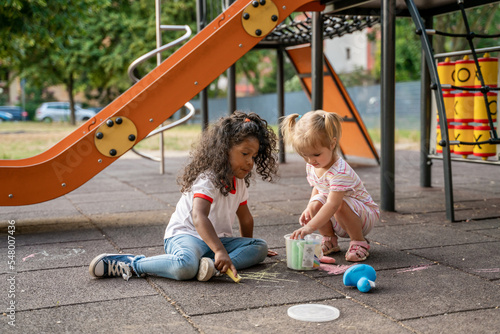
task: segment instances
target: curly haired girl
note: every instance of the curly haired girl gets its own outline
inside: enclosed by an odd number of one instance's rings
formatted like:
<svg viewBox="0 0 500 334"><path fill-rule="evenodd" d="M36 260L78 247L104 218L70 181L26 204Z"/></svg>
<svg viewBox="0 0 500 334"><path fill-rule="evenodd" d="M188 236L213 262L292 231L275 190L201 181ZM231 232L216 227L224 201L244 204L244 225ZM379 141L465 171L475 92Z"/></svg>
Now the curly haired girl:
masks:
<svg viewBox="0 0 500 334"><path fill-rule="evenodd" d="M342 130L341 125L342 118L338 114L317 110L306 113L300 119L298 114L293 114L286 117L280 126L285 139L306 161L307 180L313 188L308 206L301 215L299 222L303 227L293 232L291 239L302 238L316 230L323 235L322 247L324 255L341 251L337 242L337 236L351 238L349 248L345 256L346 260L354 262L363 261L368 257L370 247L365 237L371 230L380 215L379 209L365 188L359 177L346 161L339 156L338 148Z"/></svg>
<svg viewBox="0 0 500 334"><path fill-rule="evenodd" d="M277 137L264 119L253 113L235 112L230 116L222 118L203 132L201 139L190 155L190 161L185 168L182 176L178 179L182 194L165 232L164 243L165 254L151 257L139 256L128 254L102 254L93 259L89 267L90 274L95 277L106 277L121 276L127 280L134 274L141 276L148 274L179 280L187 280L196 277L201 281L205 281L216 275L230 271L237 277L237 270L249 267L263 261L267 255L275 255L268 247L264 240L253 238L253 218L247 205L248 193L247 188L255 166L255 172L265 180L271 182L276 177L278 165L276 154ZM241 237L232 237L232 225L236 217L239 221Z"/></svg>

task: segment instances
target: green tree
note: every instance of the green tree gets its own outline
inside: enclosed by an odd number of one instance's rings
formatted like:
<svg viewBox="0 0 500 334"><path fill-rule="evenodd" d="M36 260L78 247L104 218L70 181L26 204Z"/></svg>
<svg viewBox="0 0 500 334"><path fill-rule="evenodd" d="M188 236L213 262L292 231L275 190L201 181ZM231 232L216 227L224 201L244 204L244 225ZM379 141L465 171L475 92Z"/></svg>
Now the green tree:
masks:
<svg viewBox="0 0 500 334"><path fill-rule="evenodd" d="M41 87L63 83L68 93L72 110L72 123L74 123L74 94L78 91L85 91L90 95L96 95L104 103L108 103L131 86L131 81L127 77L127 68L133 60L156 47L155 8L153 0L142 0L138 1L128 0L52 0L48 2L41 0L9 0L6 5L0 8L0 38L4 41L9 41L0 52L1 64L13 70L33 84ZM195 25L195 0L186 1L169 1L162 8L162 24L182 24L191 23L192 29ZM156 65L156 57L139 68L139 75L147 73ZM170 41L182 33L164 33L164 40ZM174 51L170 50L163 54L164 59ZM98 94L93 93L96 89Z"/></svg>
<svg viewBox="0 0 500 334"><path fill-rule="evenodd" d="M415 33L415 27L410 18L397 18L396 23L395 56L395 65L396 69L395 73L397 82L405 81L418 80L420 77L420 58L421 46L419 37ZM380 38L377 42L377 49L375 67L372 74L375 82L379 82L381 74L381 55ZM380 29L379 25L376 29Z"/></svg>
<svg viewBox="0 0 500 334"><path fill-rule="evenodd" d="M468 9L466 10L467 20L471 31L477 34L498 34L500 26L497 22L500 22L500 7L496 4L490 4ZM434 19L434 28L439 31L458 33L466 33L466 27L461 12L454 12L450 14L438 16ZM464 50L470 49L467 39L462 37L448 37L436 35L433 42L435 53L439 53ZM473 38L474 48L481 48L493 46L498 46L498 38Z"/></svg>
<svg viewBox="0 0 500 334"><path fill-rule="evenodd" d="M102 104L107 104L113 100L131 86L132 82L128 77L127 72L129 66L135 59L156 48L155 6L153 1L149 0L131 1L125 6L114 3L107 7L97 16L89 18L89 35L92 39L82 40L82 44L89 56L84 67L86 71L85 76L88 81L86 92L94 98L98 98ZM192 31L195 32L196 21L195 1L164 1L160 17L162 25L189 25ZM149 72L157 65L155 56L136 69L136 76L140 78ZM174 40L181 36L185 32L177 32L163 31L161 41L165 44ZM165 59L173 53L178 47L163 51L161 59ZM91 88L98 90L98 95L91 95Z"/></svg>
<svg viewBox="0 0 500 334"><path fill-rule="evenodd" d="M31 82L40 85L46 85L64 83L69 94L71 105L71 121L74 125L74 96L73 91L75 83L75 79L79 74L80 55L75 37L85 33L83 17L88 13L98 11L100 0L55 0L51 1L35 0L8 0L0 9L0 40L9 41L0 52L0 58L3 64L16 72L22 77L29 78Z"/></svg>

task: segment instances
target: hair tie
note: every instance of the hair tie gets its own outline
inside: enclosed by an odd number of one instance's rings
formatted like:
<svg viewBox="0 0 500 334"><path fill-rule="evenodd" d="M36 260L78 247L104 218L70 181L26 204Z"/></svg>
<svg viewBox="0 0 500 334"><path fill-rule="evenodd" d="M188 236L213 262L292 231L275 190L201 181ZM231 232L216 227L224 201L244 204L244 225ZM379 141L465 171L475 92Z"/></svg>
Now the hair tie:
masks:
<svg viewBox="0 0 500 334"><path fill-rule="evenodd" d="M303 116L299 114L297 117L297 120L301 120L299 119Z"/></svg>
<svg viewBox="0 0 500 334"><path fill-rule="evenodd" d="M248 118L245 118L244 121L245 122L249 122L252 121Z"/></svg>

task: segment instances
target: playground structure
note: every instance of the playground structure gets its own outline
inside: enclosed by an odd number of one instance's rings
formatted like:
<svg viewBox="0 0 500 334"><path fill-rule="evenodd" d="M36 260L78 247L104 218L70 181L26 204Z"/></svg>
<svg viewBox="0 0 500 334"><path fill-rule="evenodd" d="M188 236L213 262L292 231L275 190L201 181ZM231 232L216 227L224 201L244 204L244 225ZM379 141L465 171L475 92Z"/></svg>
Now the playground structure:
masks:
<svg viewBox="0 0 500 334"><path fill-rule="evenodd" d="M77 188L108 166L151 132L197 94L238 59L251 49L280 22L301 6L310 6L311 10L320 10L325 7L317 1L267 1L265 6L261 5L256 7L247 1L239 0L232 5L176 52L96 115L47 151L33 157L17 160L2 160L0 167L0 181L2 185L0 197L0 206L12 206L38 203L59 197ZM242 25L245 10L251 10L255 14ZM260 36L255 35L255 25L261 28Z"/></svg>
<svg viewBox="0 0 500 334"><path fill-rule="evenodd" d="M311 57L313 53L311 46L312 30L312 19L309 13L304 12L288 17L255 46L255 49L276 49L278 61L277 65L279 74L278 91L282 103L278 106L280 117L284 116L283 94L283 58L285 53L293 66L307 96L311 100L313 92L311 79L312 75ZM355 156L379 161L379 157L366 128L347 91L325 55L323 61L324 66L323 73L324 109L328 111L334 111L344 118L345 139L341 144L341 150L344 156ZM161 52L186 40L191 33L189 26L173 26L160 24L161 0L156 0L157 48L140 57L131 64L128 71L129 76L134 83L140 80L134 75L134 69L146 60L156 55L158 66L161 62ZM371 16L340 16L326 14L322 16L322 24L321 31L324 39L340 36L371 27L379 22L379 18ZM236 99L234 69L234 65L227 70L230 82L228 86L228 106L229 112L238 109ZM207 9L209 0L198 0L197 12L197 21L199 28L203 27L205 21L210 20ZM164 172L163 137L160 135L160 157L153 156L142 153L132 148L133 152L143 157L160 163L160 175ZM165 45L161 45L161 32L166 30L186 31L181 37ZM206 127L208 123L208 103L204 89L200 93L202 121L202 128ZM192 106L186 105L191 112L180 120L176 121L174 126L182 123L193 116ZM285 162L285 153L283 141L280 137L280 162ZM173 126L168 125L160 128L151 133L148 137L159 134ZM230 5L231 1L226 1L226 6Z"/></svg>
<svg viewBox="0 0 500 334"><path fill-rule="evenodd" d="M394 50L395 16L411 16L418 27L420 17L425 17L427 23L435 15L457 10L456 0L443 0L430 2L405 0L406 6L396 5L396 0L372 1L350 1L336 0L323 2L306 0L267 0L254 1L240 0L235 2L175 53L90 120L49 150L32 158L0 161L0 206L11 206L38 203L59 197L77 188L113 162L149 134L245 54L260 44L274 44L279 53L285 51L293 62L305 89L311 98L312 109L329 109L332 103L345 120L344 126L350 129L344 133L358 132L360 140L353 142L357 145L341 147L344 154L365 156L379 160L378 156L354 107L335 73L324 57L322 47L328 24L328 15L357 15L380 16L382 25L382 67L381 108L382 112L381 165L381 209L393 212L395 208L394 169L394 120L395 116L394 89L394 75L395 67ZM429 141L430 115L430 80L428 72L422 74L422 123L421 186L430 187ZM313 12L306 32L297 35L305 40L290 40L283 31L305 28L300 24L293 23L286 29L280 31L280 24L297 11ZM443 151L445 178L447 217L453 221L453 208L451 170L449 151ZM495 2L484 0L477 2L465 1L464 8ZM445 119L444 108L438 97L439 120ZM430 65L433 82L440 88L439 80ZM278 113L282 113L284 109L283 101L279 98ZM332 93L338 93L337 99L329 100ZM423 43L423 49L429 48L428 44ZM280 97L284 92L278 89Z"/></svg>
<svg viewBox="0 0 500 334"><path fill-rule="evenodd" d="M488 161L488 157L496 155L496 147L500 142L495 126L497 109L496 96L492 91L498 91L498 58L489 57L489 52L500 52L500 47L476 50L473 42L474 38L496 38L500 35L482 35L471 31L465 10L465 0L457 0L455 9L460 11L466 30L465 34L452 33L433 30L430 17L426 18L425 23L412 0L406 0L410 14L416 26L416 32L420 35L423 52L423 63L428 67L428 73L422 81L427 83L429 88L424 91L423 101L428 100L428 89L432 88L435 92L435 101L437 109L437 120L439 124L436 128L437 146L432 150L431 124L435 124L435 120L431 119L430 108L422 109L422 128L421 137L429 140L422 139L421 150L424 154L421 158L421 186L430 186L430 167L432 159L443 159L445 190L445 201L447 219L455 221L451 157L452 152L462 157L452 160L466 162L500 164L498 157L495 161ZM444 54L434 54L430 36L437 34L467 39L470 50L456 51ZM464 55L463 59L457 60L454 68L450 69L448 57ZM469 154L482 157L476 160L468 159ZM479 52L487 52L483 58L478 57ZM445 58L445 62L436 64L436 60ZM455 121L461 124L455 125L449 125ZM474 122L481 126L471 126ZM469 59L468 55L472 55L473 60ZM450 94L454 90L457 94ZM432 153L442 153L437 155Z"/></svg>
<svg viewBox="0 0 500 334"><path fill-rule="evenodd" d="M344 121L342 125L343 131L343 135L340 147L344 156L354 156L379 160L378 154L355 106L331 65L325 57L323 61L325 66L323 78L323 104L322 108L326 111L333 111L340 115ZM304 44L298 46L285 48L286 52L302 82L302 85L309 97L313 95L313 90L311 76L311 57L312 51L310 45Z"/></svg>
<svg viewBox="0 0 500 334"><path fill-rule="evenodd" d="M274 30L277 25L295 11L307 11L320 12L326 7L319 2L307 0L289 1L267 1L263 0L249 2L240 0L234 3L175 53L91 119L50 149L34 157L17 160L3 160L0 165L0 182L2 186L0 205L7 206L34 204L59 197L79 187L133 147L138 142L147 136L167 119L266 36ZM353 121L365 140L361 151L373 158L379 158L359 117L332 67L327 66L344 99L336 103L346 105L344 115L347 121ZM303 53L293 56L299 60L304 57Z"/></svg>

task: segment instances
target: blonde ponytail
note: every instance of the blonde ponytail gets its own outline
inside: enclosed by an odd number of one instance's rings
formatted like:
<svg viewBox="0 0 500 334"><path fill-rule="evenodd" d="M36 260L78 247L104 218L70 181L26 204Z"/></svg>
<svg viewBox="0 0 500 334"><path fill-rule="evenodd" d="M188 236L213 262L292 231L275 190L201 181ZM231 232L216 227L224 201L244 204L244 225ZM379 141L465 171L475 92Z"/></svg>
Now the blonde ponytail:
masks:
<svg viewBox="0 0 500 334"><path fill-rule="evenodd" d="M280 130L284 138L285 143L293 144L293 138L295 130L296 120L299 116L299 114L291 114L287 116L282 118L281 121L280 126Z"/></svg>
<svg viewBox="0 0 500 334"><path fill-rule="evenodd" d="M338 114L324 111L325 110L317 110L305 113L298 121L299 114L291 114L281 119L280 129L286 144L291 145L297 153L302 154L304 151L318 146L329 147L335 142L338 149L342 130L341 125L342 119Z"/></svg>
<svg viewBox="0 0 500 334"><path fill-rule="evenodd" d="M342 124L343 120L338 114L330 112L325 112L324 116L325 118L325 130L327 134L331 141L332 139L336 137L337 139L337 144L340 140L342 135L342 127L341 122Z"/></svg>

